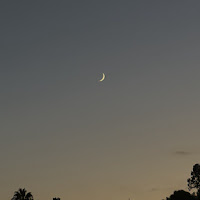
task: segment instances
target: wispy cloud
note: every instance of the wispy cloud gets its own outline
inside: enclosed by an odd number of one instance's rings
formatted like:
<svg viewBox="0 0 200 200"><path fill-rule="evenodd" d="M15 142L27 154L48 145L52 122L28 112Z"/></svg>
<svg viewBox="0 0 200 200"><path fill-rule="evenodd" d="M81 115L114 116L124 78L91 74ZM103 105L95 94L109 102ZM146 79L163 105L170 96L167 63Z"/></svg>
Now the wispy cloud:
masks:
<svg viewBox="0 0 200 200"><path fill-rule="evenodd" d="M152 192L162 190L159 188L152 188L151 190Z"/></svg>
<svg viewBox="0 0 200 200"><path fill-rule="evenodd" d="M186 151L175 151L174 154L177 155L184 156L191 155L193 153Z"/></svg>

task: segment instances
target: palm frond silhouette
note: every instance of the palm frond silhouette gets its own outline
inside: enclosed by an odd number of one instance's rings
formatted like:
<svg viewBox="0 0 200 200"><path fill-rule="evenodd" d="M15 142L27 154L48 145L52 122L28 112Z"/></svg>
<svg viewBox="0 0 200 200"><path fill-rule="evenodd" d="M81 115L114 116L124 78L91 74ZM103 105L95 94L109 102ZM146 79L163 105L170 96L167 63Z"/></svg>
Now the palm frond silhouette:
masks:
<svg viewBox="0 0 200 200"><path fill-rule="evenodd" d="M28 194L25 188L24 189L20 188L19 189L18 191L15 191L13 198L10 200L33 200L33 196L30 191L29 193L28 191Z"/></svg>

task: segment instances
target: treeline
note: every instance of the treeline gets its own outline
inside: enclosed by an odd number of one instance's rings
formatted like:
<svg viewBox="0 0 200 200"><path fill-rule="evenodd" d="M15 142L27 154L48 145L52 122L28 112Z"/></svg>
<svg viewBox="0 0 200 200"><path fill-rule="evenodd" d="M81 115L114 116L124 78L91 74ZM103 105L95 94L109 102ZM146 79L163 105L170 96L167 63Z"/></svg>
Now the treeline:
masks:
<svg viewBox="0 0 200 200"><path fill-rule="evenodd" d="M194 191L192 194L186 191L182 190L174 191L174 193L173 194L166 198L166 200L200 200L200 164L196 164L193 166L193 170L191 172L191 177L187 179L187 184L189 192L190 191L193 189L195 189L195 193Z"/></svg>
<svg viewBox="0 0 200 200"><path fill-rule="evenodd" d="M193 170L191 172L191 177L187 179L187 183L188 189L190 192L192 189L196 189L195 190L192 194L186 191L182 190L174 191L174 192L170 197L166 197L166 200L200 200L200 164L196 164L193 166ZM12 199L10 200L34 200L33 195L32 196L31 192L27 192L25 188L24 189L20 188L19 190L14 192L14 195ZM60 198L53 198L53 200L60 200Z"/></svg>

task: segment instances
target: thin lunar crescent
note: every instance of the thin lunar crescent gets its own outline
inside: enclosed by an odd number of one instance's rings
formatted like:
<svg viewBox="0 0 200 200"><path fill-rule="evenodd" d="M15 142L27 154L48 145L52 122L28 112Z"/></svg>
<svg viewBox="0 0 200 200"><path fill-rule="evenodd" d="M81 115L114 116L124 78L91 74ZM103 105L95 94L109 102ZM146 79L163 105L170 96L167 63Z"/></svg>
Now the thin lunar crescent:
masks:
<svg viewBox="0 0 200 200"><path fill-rule="evenodd" d="M101 80L98 81L101 82L105 79L105 74L103 72L103 76Z"/></svg>

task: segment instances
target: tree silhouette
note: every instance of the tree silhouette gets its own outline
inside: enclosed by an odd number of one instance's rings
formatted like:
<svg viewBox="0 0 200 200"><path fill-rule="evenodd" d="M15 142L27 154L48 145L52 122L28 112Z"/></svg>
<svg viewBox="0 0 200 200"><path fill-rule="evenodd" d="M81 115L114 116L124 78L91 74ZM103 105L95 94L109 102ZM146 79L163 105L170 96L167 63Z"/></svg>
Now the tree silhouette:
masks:
<svg viewBox="0 0 200 200"><path fill-rule="evenodd" d="M199 196L198 194L200 194L200 166L199 164L195 164L193 167L193 171L191 173L191 178L190 178L187 180L188 184L188 189L190 190L194 188L197 189L197 194Z"/></svg>
<svg viewBox="0 0 200 200"><path fill-rule="evenodd" d="M24 187L24 189L19 188L19 190L17 191L15 191L13 198L10 200L33 200L33 197L31 193L26 191Z"/></svg>
<svg viewBox="0 0 200 200"><path fill-rule="evenodd" d="M166 200L195 200L196 199L195 196L190 194L190 193L183 190L177 190L179 191L174 191L174 192L171 196L166 198Z"/></svg>

